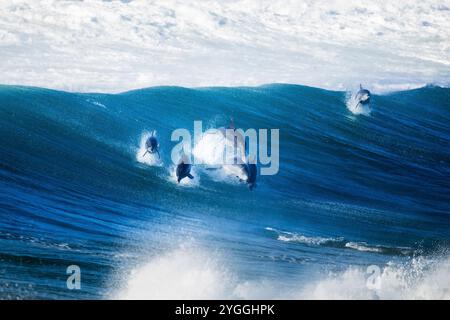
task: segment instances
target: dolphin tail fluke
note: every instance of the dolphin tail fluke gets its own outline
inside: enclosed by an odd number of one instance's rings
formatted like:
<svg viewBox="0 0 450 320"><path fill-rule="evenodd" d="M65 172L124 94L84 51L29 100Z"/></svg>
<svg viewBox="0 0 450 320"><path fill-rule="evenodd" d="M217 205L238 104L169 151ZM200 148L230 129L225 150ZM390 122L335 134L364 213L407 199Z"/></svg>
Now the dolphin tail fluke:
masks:
<svg viewBox="0 0 450 320"><path fill-rule="evenodd" d="M191 174L188 174L187 177L191 179L195 179L194 178Z"/></svg>

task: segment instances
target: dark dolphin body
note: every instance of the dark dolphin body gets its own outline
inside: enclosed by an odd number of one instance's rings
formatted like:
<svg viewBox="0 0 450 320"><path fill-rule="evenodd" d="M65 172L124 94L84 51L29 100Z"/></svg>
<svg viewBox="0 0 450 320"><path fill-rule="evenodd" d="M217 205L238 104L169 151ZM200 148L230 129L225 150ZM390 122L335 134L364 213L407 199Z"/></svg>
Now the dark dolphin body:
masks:
<svg viewBox="0 0 450 320"><path fill-rule="evenodd" d="M187 177L191 179L195 179L194 178L190 173L190 171L192 166L193 165L184 163L184 161L181 161L178 165L176 169L177 182L179 183L183 178Z"/></svg>
<svg viewBox="0 0 450 320"><path fill-rule="evenodd" d="M360 89L356 94L355 98L358 103L362 105L367 105L370 103L371 95L370 91L366 89L364 89L360 84Z"/></svg>
<svg viewBox="0 0 450 320"><path fill-rule="evenodd" d="M252 190L256 185L257 172L257 168L256 164L246 163L245 164L241 164L239 165L246 178L244 181L248 184L249 189Z"/></svg>
<svg viewBox="0 0 450 320"><path fill-rule="evenodd" d="M158 143L157 139L152 134L152 136L148 138L145 144L146 146L146 152L143 154L150 153L152 154L156 152L158 155L159 157Z"/></svg>
<svg viewBox="0 0 450 320"><path fill-rule="evenodd" d="M247 165L248 169L248 174L247 183L249 187L250 191L251 190L255 187L256 187L257 169L257 168L256 164L251 164L251 163Z"/></svg>

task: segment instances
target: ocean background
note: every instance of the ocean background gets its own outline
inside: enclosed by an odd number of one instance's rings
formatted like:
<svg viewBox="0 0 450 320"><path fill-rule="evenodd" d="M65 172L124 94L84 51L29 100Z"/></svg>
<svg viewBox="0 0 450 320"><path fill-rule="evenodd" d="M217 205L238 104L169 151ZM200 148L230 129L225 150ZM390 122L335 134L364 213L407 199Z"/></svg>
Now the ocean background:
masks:
<svg viewBox="0 0 450 320"><path fill-rule="evenodd" d="M450 299L450 89L434 86L373 96L370 110L361 114L349 105L349 93L290 84L275 84L256 87L210 87L191 89L180 87L154 87L117 94L71 93L35 87L0 85L0 299L55 299L200 298L205 299L228 298L247 299L270 298L305 299L338 298L353 299ZM236 179L211 172L200 165L193 168L195 179L179 185L174 181L170 152L175 143L170 141L171 132L178 127L193 130L193 120L202 120L205 128L226 126L231 115L239 128L280 128L280 169L278 175L258 177L257 188L251 191ZM161 146L161 161L142 159L143 141L155 129ZM74 264L81 268L81 290L68 290L66 268ZM369 266L378 266L381 280L375 288L369 285L371 273Z"/></svg>

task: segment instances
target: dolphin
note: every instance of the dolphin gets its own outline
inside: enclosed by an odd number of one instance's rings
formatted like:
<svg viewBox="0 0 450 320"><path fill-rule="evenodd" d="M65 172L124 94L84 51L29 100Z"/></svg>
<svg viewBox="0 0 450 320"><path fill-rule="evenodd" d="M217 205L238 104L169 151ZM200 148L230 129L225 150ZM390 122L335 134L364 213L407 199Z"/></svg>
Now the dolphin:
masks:
<svg viewBox="0 0 450 320"><path fill-rule="evenodd" d="M187 177L190 179L194 179L194 178L190 173L192 166L191 164L187 163L186 164L184 160L181 160L176 169L177 182L180 183L180 182L183 178Z"/></svg>
<svg viewBox="0 0 450 320"><path fill-rule="evenodd" d="M356 93L355 98L358 104L364 105L368 105L370 103L371 95L370 91L366 89L363 88L361 84L360 83L360 88L358 92Z"/></svg>
<svg viewBox="0 0 450 320"><path fill-rule="evenodd" d="M156 152L157 153L159 158L160 158L159 149L159 145L157 140L153 133L152 134L147 140L145 144L146 150L144 154L144 156L148 153L152 154Z"/></svg>
<svg viewBox="0 0 450 320"><path fill-rule="evenodd" d="M254 187L256 187L257 169L257 168L256 164L247 162L247 163L238 164L236 165L240 170L240 175L236 177L240 178L240 181L243 182L247 183L250 190L253 190Z"/></svg>
<svg viewBox="0 0 450 320"><path fill-rule="evenodd" d="M248 172L249 172L248 176L247 183L249 186L250 190L251 190L255 187L256 187L257 169L257 168L256 164L249 163L248 166Z"/></svg>

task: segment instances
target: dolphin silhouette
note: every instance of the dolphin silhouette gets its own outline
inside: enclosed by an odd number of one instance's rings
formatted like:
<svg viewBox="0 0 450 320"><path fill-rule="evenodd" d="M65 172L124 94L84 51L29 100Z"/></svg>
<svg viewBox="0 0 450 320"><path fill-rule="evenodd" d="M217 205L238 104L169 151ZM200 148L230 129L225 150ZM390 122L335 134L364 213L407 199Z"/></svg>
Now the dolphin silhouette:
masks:
<svg viewBox="0 0 450 320"><path fill-rule="evenodd" d="M147 140L145 144L146 148L146 150L144 154L144 156L148 153L152 154L156 152L157 154L160 159L159 146L158 142L152 131L152 134Z"/></svg>
<svg viewBox="0 0 450 320"><path fill-rule="evenodd" d="M370 91L366 89L363 88L361 84L360 83L360 88L358 92L356 93L355 98L355 99L358 103L359 104L363 105L367 105L370 103L371 95Z"/></svg>
<svg viewBox="0 0 450 320"><path fill-rule="evenodd" d="M180 181L186 177L187 177L190 179L194 179L194 178L190 173L192 166L191 164L186 163L182 160L177 166L176 170L177 182L180 183Z"/></svg>

